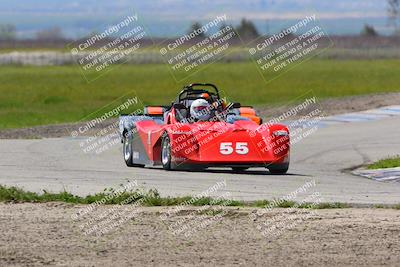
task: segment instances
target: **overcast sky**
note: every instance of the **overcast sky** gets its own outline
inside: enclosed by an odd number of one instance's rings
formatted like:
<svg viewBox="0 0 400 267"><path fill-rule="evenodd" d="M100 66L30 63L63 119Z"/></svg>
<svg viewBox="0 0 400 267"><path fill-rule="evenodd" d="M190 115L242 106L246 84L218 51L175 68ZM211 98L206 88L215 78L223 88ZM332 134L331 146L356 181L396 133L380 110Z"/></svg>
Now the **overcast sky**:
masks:
<svg viewBox="0 0 400 267"><path fill-rule="evenodd" d="M231 22L235 23L244 17L255 21L261 32L265 31L268 20L274 28L274 20L280 20L299 19L310 13L316 13L318 18L327 21L328 31L341 33L349 33L358 32L365 23L373 24L378 30L385 30L386 0L252 0L200 0L194 1L178 0L63 0L0 0L0 23L11 23L16 25L19 32L29 35L40 29L47 28L53 25L60 27L69 35L78 35L97 28L119 18L123 13L135 11L149 26L154 35L170 35L176 32L181 33L187 29L189 23L195 21L205 21L225 12Z"/></svg>
<svg viewBox="0 0 400 267"><path fill-rule="evenodd" d="M204 19L222 11L229 13L238 18L245 16L249 18L264 18L301 17L308 10L312 9L316 10L321 18L366 17L374 17L385 16L386 8L386 0L336 0L332 1L326 0L250 0L243 1L235 0L200 0L196 1L178 0L151 0L147 1L139 0L39 0L17 0L13 1L5 0L0 0L0 14L26 14L39 16L42 15L74 15L100 13L99 14L120 12L129 8L136 9L143 14L148 14L157 15L158 18L179 19L186 18L193 19L197 17Z"/></svg>

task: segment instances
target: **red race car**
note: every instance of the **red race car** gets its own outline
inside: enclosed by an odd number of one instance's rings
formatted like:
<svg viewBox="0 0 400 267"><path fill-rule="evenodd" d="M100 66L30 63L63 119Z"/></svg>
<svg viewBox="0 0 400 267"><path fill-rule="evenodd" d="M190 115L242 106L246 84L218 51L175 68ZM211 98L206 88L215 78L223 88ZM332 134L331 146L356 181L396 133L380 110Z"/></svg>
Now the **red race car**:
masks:
<svg viewBox="0 0 400 267"><path fill-rule="evenodd" d="M263 124L261 119L253 108L248 106L244 107L237 103L227 103L220 95L216 86L212 84L191 84L184 87L174 102L169 106L148 106L144 108L144 114L139 116L121 115L119 123L119 129L123 146L123 155L127 166L134 167L139 167L160 165L167 170L199 170L211 167L229 167L236 171L242 171L252 167L267 167L272 174L285 174L289 168L290 149L289 130L285 125L277 124Z"/></svg>

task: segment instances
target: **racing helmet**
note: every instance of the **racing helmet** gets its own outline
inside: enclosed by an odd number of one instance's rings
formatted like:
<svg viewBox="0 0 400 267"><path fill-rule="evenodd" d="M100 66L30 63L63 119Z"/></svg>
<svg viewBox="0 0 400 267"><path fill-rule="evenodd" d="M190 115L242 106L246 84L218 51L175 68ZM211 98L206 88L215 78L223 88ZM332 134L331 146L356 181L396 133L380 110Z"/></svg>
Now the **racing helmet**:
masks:
<svg viewBox="0 0 400 267"><path fill-rule="evenodd" d="M193 101L190 107L190 113L191 117L197 119L197 120L206 121L210 119L211 117L211 107L207 100L203 99L197 99Z"/></svg>

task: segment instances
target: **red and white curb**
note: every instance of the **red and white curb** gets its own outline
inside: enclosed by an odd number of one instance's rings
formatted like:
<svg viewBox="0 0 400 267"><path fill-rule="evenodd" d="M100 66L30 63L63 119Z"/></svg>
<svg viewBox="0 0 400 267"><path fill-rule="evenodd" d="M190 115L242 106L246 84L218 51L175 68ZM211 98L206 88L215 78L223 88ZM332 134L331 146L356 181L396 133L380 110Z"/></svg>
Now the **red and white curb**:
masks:
<svg viewBox="0 0 400 267"><path fill-rule="evenodd" d="M372 170L358 169L351 172L356 175L357 175L371 179L378 181L393 181L400 182L400 167L395 167L397 168L393 168L377 169Z"/></svg>
<svg viewBox="0 0 400 267"><path fill-rule="evenodd" d="M319 121L313 123L308 120L287 121L283 123L289 126L295 125L293 128L308 128L318 126L316 127L322 128L331 125L346 123L373 121L391 117L400 116L400 105L396 105L392 106L387 106L375 109L373 109L357 112L336 115L324 117Z"/></svg>
<svg viewBox="0 0 400 267"><path fill-rule="evenodd" d="M387 106L376 109L374 109L363 111L351 113L336 115L327 117L322 121L329 123L329 122L334 123L358 122L378 120L381 119L396 116L400 116L400 106L396 105L397 106Z"/></svg>

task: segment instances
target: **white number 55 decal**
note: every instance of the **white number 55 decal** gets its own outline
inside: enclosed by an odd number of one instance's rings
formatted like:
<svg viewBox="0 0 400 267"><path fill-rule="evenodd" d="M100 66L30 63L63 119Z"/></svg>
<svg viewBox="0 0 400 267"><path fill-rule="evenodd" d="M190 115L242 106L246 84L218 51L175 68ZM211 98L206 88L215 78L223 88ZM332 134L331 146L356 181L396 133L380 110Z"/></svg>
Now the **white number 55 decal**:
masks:
<svg viewBox="0 0 400 267"><path fill-rule="evenodd" d="M233 143L229 142L224 142L226 143L220 143L220 153L224 155L228 155L233 153L234 149L233 148ZM249 151L247 142L237 142L235 146L235 152L242 155L247 154Z"/></svg>

